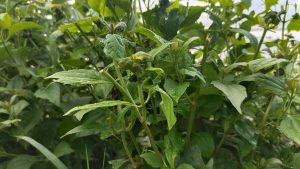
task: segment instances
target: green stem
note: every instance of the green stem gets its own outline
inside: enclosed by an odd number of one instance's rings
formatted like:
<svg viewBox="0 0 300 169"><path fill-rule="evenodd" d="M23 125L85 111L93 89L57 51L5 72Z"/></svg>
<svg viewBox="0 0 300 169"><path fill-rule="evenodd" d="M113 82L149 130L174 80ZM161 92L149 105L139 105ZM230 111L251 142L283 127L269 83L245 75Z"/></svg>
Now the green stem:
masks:
<svg viewBox="0 0 300 169"><path fill-rule="evenodd" d="M254 58L252 59L257 59L259 52L265 37L268 30L267 28L264 28L262 36L258 45L256 51L254 55Z"/></svg>
<svg viewBox="0 0 300 169"><path fill-rule="evenodd" d="M141 113L138 108L138 107L132 97L127 88L124 80L118 67L116 62L114 62L114 66L116 70L117 76L121 83L121 85L112 77L106 72L104 71L102 72L104 76L110 80L110 81L116 85L116 86L120 91L126 98L128 101L134 105L133 107L135 112L137 113L139 120L141 123L148 137L149 137L150 143L153 148L153 149L155 152L157 154L163 159L162 155L160 153L156 143L150 129L147 124Z"/></svg>
<svg viewBox="0 0 300 169"><path fill-rule="evenodd" d="M286 17L288 8L288 2L290 1L286 0L285 9L284 8L285 11L282 23L282 40L284 40L284 34L286 21Z"/></svg>
<svg viewBox="0 0 300 169"><path fill-rule="evenodd" d="M272 106L272 103L274 99L274 96L272 96L267 107L266 111L264 113L261 121L258 125L258 129L261 130L265 124L265 123L267 120L270 110Z"/></svg>
<svg viewBox="0 0 300 169"><path fill-rule="evenodd" d="M193 101L191 106L191 110L188 122L187 131L186 139L186 143L190 145L190 143L191 135L195 119L196 113L196 105L194 101Z"/></svg>
<svg viewBox="0 0 300 169"><path fill-rule="evenodd" d="M208 55L209 42L208 38L209 34L207 32L205 35L205 42L203 52L203 57L201 61L201 70L203 71L206 64L205 65Z"/></svg>
<svg viewBox="0 0 300 169"><path fill-rule="evenodd" d="M129 134L132 142L134 146L138 153L139 154L141 154L141 150L136 141L136 139L131 129L130 131L128 131Z"/></svg>
<svg viewBox="0 0 300 169"><path fill-rule="evenodd" d="M136 165L133 159L130 151L128 147L128 144L126 139L125 132L122 132L121 135L121 139L126 153L134 169L135 167L136 169Z"/></svg>
<svg viewBox="0 0 300 169"><path fill-rule="evenodd" d="M90 169L89 160L87 148L86 144L85 146L85 150L86 162L87 169Z"/></svg>

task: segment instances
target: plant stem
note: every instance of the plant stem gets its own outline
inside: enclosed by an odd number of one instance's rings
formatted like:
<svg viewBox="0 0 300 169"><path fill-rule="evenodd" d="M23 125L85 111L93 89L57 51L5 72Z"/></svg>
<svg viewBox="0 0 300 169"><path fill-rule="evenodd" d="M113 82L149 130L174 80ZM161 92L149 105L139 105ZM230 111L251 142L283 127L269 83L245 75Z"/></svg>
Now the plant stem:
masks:
<svg viewBox="0 0 300 169"><path fill-rule="evenodd" d="M86 162L87 169L90 169L89 160L87 148L86 144L85 146L85 150Z"/></svg>
<svg viewBox="0 0 300 169"><path fill-rule="evenodd" d="M110 80L110 81L116 85L116 86L129 102L133 104L134 111L137 113L139 120L141 123L148 137L149 137L150 143L153 148L153 149L157 155L158 155L163 159L162 155L160 153L153 136L150 129L147 124L141 113L138 108L138 107L132 97L127 88L124 80L118 67L116 62L114 62L114 67L115 67L118 78L120 80L121 84L121 85L108 73L104 71L102 72L104 76Z"/></svg>
<svg viewBox="0 0 300 169"><path fill-rule="evenodd" d="M262 36L258 45L255 53L253 59L257 59L259 52L265 37L268 30L267 28L264 28Z"/></svg>
<svg viewBox="0 0 300 169"><path fill-rule="evenodd" d="M139 155L140 153L141 155L141 150L136 141L136 139L131 129L130 131L128 131L129 134L132 142L136 149Z"/></svg>
<svg viewBox="0 0 300 169"><path fill-rule="evenodd" d="M270 110L272 106L272 103L274 99L274 96L272 96L267 107L266 111L264 113L261 121L258 125L258 129L261 130L267 120Z"/></svg>
<svg viewBox="0 0 300 169"><path fill-rule="evenodd" d="M193 101L191 106L192 106L188 122L187 131L186 139L186 143L190 145L191 133L192 133L193 125L195 120L196 112L196 105L194 101Z"/></svg>
<svg viewBox="0 0 300 169"><path fill-rule="evenodd" d="M282 40L284 40L284 32L285 30L286 18L288 6L289 1L287 0L286 0L285 9L284 8L285 11L282 23Z"/></svg>
<svg viewBox="0 0 300 169"><path fill-rule="evenodd" d="M136 169L136 165L133 159L130 151L128 147L128 144L126 140L125 132L122 132L121 134L121 138L123 145L123 146L128 157L134 169L135 167Z"/></svg>

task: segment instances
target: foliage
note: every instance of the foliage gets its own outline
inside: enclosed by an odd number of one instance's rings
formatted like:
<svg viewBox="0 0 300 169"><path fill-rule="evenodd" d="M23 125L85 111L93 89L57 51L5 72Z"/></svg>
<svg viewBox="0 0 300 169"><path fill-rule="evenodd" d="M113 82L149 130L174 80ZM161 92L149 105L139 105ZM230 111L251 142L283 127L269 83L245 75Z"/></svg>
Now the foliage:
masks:
<svg viewBox="0 0 300 169"><path fill-rule="evenodd" d="M286 11L292 10L288 1L278 12L278 0L265 0L265 10L260 13L250 12L251 0L234 1L230 0L201 1L204 6L191 6L180 1L161 0L154 6L150 0L90 0L84 1L76 0L74 4L66 0L39 1L0 0L0 169L80 169L84 168L119 169L125 168L200 169L244 169L299 168L300 152L300 118L298 113L300 109L299 65L300 45L289 32L299 30L299 13L295 12L289 19ZM279 27L283 27L281 38L269 41L265 39L267 33ZM264 30L259 40L249 31L256 26ZM203 16L208 16L212 23L208 26L198 20Z"/></svg>

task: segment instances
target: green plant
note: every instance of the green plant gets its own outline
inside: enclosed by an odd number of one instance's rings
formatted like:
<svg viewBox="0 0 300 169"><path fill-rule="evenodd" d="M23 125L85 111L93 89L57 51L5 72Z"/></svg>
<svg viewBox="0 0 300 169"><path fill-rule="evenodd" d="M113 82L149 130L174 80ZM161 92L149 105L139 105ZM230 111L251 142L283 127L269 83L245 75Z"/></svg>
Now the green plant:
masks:
<svg viewBox="0 0 300 169"><path fill-rule="evenodd" d="M7 0L0 8L1 53L0 57L1 73L0 135L0 167L9 169L44 168L72 169L91 168L114 168L214 169L299 168L299 152L300 136L298 132L300 126L299 107L299 65L300 43L284 31L286 26L288 31L299 31L298 26L300 22L297 11L290 20L287 15L290 6L288 0L279 12L271 10L278 2L274 0L265 0L265 11L257 14L253 11L247 12L251 5L251 1L216 0L207 2L205 6L196 6L182 5L179 0L172 1L162 0L155 6L151 6L151 0L112 0L102 1L98 0L78 1L71 5L66 1L39 2ZM267 32L275 30L279 25L283 25L281 39L265 42ZM213 23L207 28L198 20L200 16L207 14ZM250 33L253 26L260 26L263 30L260 40ZM27 141L31 146L19 140ZM141 10L144 3L146 10ZM53 19L45 18L46 14Z"/></svg>

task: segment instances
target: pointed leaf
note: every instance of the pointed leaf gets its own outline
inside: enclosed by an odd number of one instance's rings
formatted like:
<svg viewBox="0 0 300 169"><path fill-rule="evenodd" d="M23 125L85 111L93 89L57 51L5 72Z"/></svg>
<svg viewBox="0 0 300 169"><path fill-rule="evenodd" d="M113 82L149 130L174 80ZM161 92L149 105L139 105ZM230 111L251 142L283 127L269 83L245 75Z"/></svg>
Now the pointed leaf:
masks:
<svg viewBox="0 0 300 169"><path fill-rule="evenodd" d="M125 101L114 100L116 101L103 101L98 103L88 104L81 106L75 107L70 110L66 113L65 112L64 116L69 115L74 112L78 112L74 114L78 120L81 120L84 115L90 111L94 110L98 108L109 107L120 105L134 106L130 103Z"/></svg>
<svg viewBox="0 0 300 169"><path fill-rule="evenodd" d="M248 64L249 68L252 72L256 72L262 69L268 68L274 65L284 62L288 62L289 61L285 59L269 58L259 58L261 59L257 59L249 62Z"/></svg>
<svg viewBox="0 0 300 169"><path fill-rule="evenodd" d="M189 82L187 82L179 83L171 79L166 79L164 84L164 88L167 93L174 99L177 104L178 102L178 101L180 98L184 93L189 86Z"/></svg>
<svg viewBox="0 0 300 169"><path fill-rule="evenodd" d="M140 157L142 157L151 167L156 168L160 168L162 166L162 162L160 156L153 152L146 152L148 153L141 154Z"/></svg>
<svg viewBox="0 0 300 169"><path fill-rule="evenodd" d="M56 79L53 81L65 84L82 84L80 85L87 84L94 84L111 83L105 79L101 74L101 73L95 70L79 69L75 69L77 70L71 70L58 72L46 78L49 79L49 78Z"/></svg>
<svg viewBox="0 0 300 169"><path fill-rule="evenodd" d="M165 43L167 41L165 40L161 37L152 31L143 27L139 27L135 29L134 28L133 32L140 33L144 35L148 38L153 41L159 46Z"/></svg>
<svg viewBox="0 0 300 169"><path fill-rule="evenodd" d="M235 28L234 29L230 29L230 31L237 33L242 34L249 39L251 45L255 48L258 46L258 42L256 37L249 32L243 29Z"/></svg>
<svg viewBox="0 0 300 169"><path fill-rule="evenodd" d="M169 130L175 125L176 121L177 120L175 115L174 112L173 102L171 98L170 98L166 92L157 86L154 89L158 92L160 93L162 100L160 104L160 106L166 118L168 125Z"/></svg>
<svg viewBox="0 0 300 169"><path fill-rule="evenodd" d="M217 88L223 92L233 105L239 113L242 113L240 106L243 101L247 96L246 88L243 86L236 84L224 84L218 81L213 81L212 84Z"/></svg>

